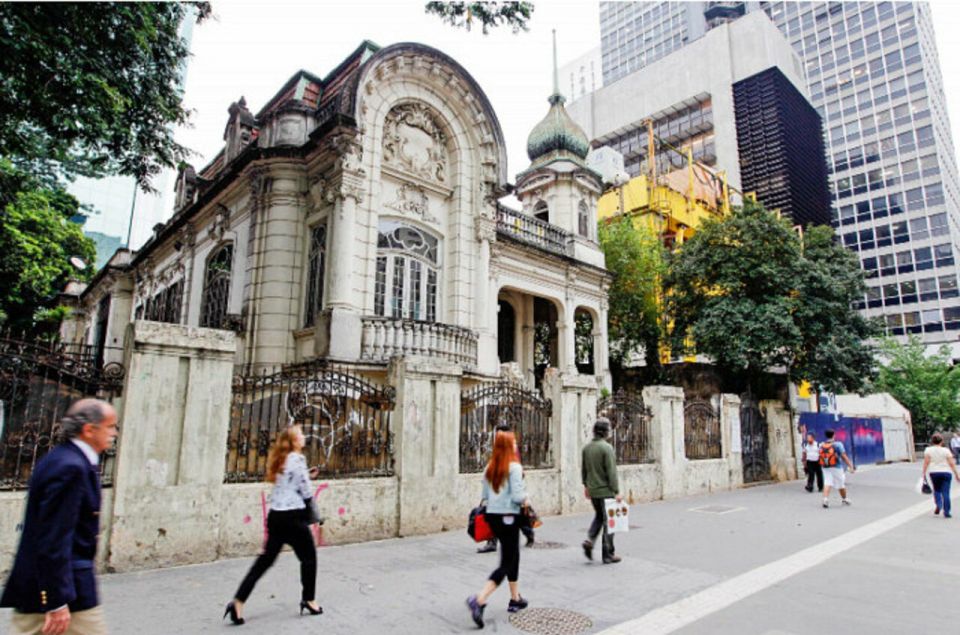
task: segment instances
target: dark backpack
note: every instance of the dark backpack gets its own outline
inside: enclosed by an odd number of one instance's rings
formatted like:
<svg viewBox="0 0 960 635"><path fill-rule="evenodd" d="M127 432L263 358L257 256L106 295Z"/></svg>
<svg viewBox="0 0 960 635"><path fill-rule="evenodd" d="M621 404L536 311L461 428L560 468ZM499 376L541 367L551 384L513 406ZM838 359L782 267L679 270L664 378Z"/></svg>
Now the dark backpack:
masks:
<svg viewBox="0 0 960 635"><path fill-rule="evenodd" d="M820 445L819 462L822 467L836 467L838 464L838 456L834 447L833 442L825 442Z"/></svg>

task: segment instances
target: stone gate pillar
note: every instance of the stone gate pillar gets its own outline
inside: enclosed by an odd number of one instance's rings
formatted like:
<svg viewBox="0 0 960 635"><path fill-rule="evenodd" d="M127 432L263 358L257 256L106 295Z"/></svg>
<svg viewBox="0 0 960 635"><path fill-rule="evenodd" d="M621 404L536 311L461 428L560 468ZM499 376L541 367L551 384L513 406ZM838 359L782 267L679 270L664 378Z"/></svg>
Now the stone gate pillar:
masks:
<svg viewBox="0 0 960 635"><path fill-rule="evenodd" d="M653 444L654 456L660 467L661 473L661 496L665 499L684 495L686 486L686 465L684 429L684 397L682 388L673 386L651 386L643 389L644 403L650 407L653 413L650 432Z"/></svg>
<svg viewBox="0 0 960 635"><path fill-rule="evenodd" d="M236 344L233 332L135 320L128 328L125 356L126 373L113 493L113 518L109 543L108 567L120 571L216 560L228 429L230 418L232 373Z"/></svg>
<svg viewBox="0 0 960 635"><path fill-rule="evenodd" d="M592 427L596 418L597 400L597 385L594 377L560 373L553 369L548 369L544 382L544 395L551 400L553 408L552 431L555 464L559 470L559 490L560 513L586 512L592 509L589 501L584 497L581 468L581 450L592 436Z"/></svg>
<svg viewBox="0 0 960 635"><path fill-rule="evenodd" d="M389 370L389 380L396 390L396 407L392 418L395 431L395 469L399 486L399 536L431 533L463 525L469 509L460 505L458 496L460 395L462 370L459 365L438 360L415 357L405 357L392 360ZM479 479L475 499L480 500Z"/></svg>

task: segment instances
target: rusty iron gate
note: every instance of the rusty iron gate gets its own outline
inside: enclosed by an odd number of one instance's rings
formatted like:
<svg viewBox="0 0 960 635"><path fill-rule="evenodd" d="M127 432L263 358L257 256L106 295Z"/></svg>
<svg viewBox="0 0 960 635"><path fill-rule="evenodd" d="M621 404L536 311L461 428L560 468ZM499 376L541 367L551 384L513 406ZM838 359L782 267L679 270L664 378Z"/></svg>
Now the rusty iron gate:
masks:
<svg viewBox="0 0 960 635"><path fill-rule="evenodd" d="M389 476L394 473L394 436L391 426L391 414L395 406L395 392L393 387L375 384L349 371L330 367L321 361L283 367L272 372L251 372L234 376L231 416L226 452L225 482L260 482L265 478L268 453L279 431L290 425L300 424L307 440L303 453L320 478Z"/></svg>
<svg viewBox="0 0 960 635"><path fill-rule="evenodd" d="M529 468L548 468L554 465L551 438L552 403L538 392L510 382L499 382L482 384L461 394L460 438L459 443L460 473L475 473L483 471L489 459L494 435L498 425L507 426L515 433L523 465Z"/></svg>
<svg viewBox="0 0 960 635"><path fill-rule="evenodd" d="M717 459L722 457L722 448L720 414L710 400L687 400L684 406L685 449L687 458L693 460Z"/></svg>
<svg viewBox="0 0 960 635"><path fill-rule="evenodd" d="M650 436L650 422L653 416L650 408L645 405L641 395L637 393L625 391L621 388L615 393L600 399L597 406L597 416L609 419L611 423L610 441L615 450L617 464L636 464L652 462L654 458Z"/></svg>
<svg viewBox="0 0 960 635"><path fill-rule="evenodd" d="M760 482L770 480L771 476L769 456L768 423L763 413L754 399L744 395L742 399L739 413L740 418L744 483Z"/></svg>
<svg viewBox="0 0 960 635"><path fill-rule="evenodd" d="M101 365L96 349L88 347L69 347L59 343L4 336L0 337L0 490L25 490L36 463L60 440L60 420L71 403L79 398L94 397L110 401L121 394L124 375L123 365L116 363ZM115 446L104 452L100 462L101 483L106 487L112 484L116 450Z"/></svg>

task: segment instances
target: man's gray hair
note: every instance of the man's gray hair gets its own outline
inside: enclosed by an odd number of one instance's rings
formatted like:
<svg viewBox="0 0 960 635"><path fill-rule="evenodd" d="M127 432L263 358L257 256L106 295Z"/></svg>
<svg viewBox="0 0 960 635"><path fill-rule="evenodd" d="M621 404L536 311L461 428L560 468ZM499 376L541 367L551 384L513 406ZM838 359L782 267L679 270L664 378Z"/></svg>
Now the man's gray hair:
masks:
<svg viewBox="0 0 960 635"><path fill-rule="evenodd" d="M607 417L598 417L595 421L593 427L593 432L595 437L606 438L611 430L611 423Z"/></svg>
<svg viewBox="0 0 960 635"><path fill-rule="evenodd" d="M88 423L98 425L107 417L112 407L109 403L98 399L90 398L83 398L71 404L61 421L61 436L64 441L77 437L82 431L84 425Z"/></svg>

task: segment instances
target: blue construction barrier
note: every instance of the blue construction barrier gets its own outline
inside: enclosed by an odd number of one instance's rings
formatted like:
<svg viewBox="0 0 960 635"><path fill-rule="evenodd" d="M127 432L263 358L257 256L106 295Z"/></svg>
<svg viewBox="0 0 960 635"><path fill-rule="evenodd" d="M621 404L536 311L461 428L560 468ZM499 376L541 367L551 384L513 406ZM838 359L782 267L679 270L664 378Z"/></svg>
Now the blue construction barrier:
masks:
<svg viewBox="0 0 960 635"><path fill-rule="evenodd" d="M830 413L816 413L806 412L800 414L800 422L801 432L805 435L810 432L814 433L819 442L825 439L824 430L829 429L835 430L835 439L843 443L851 460L856 465L875 463L885 460L882 425L882 421L878 418L848 417L840 416Z"/></svg>

